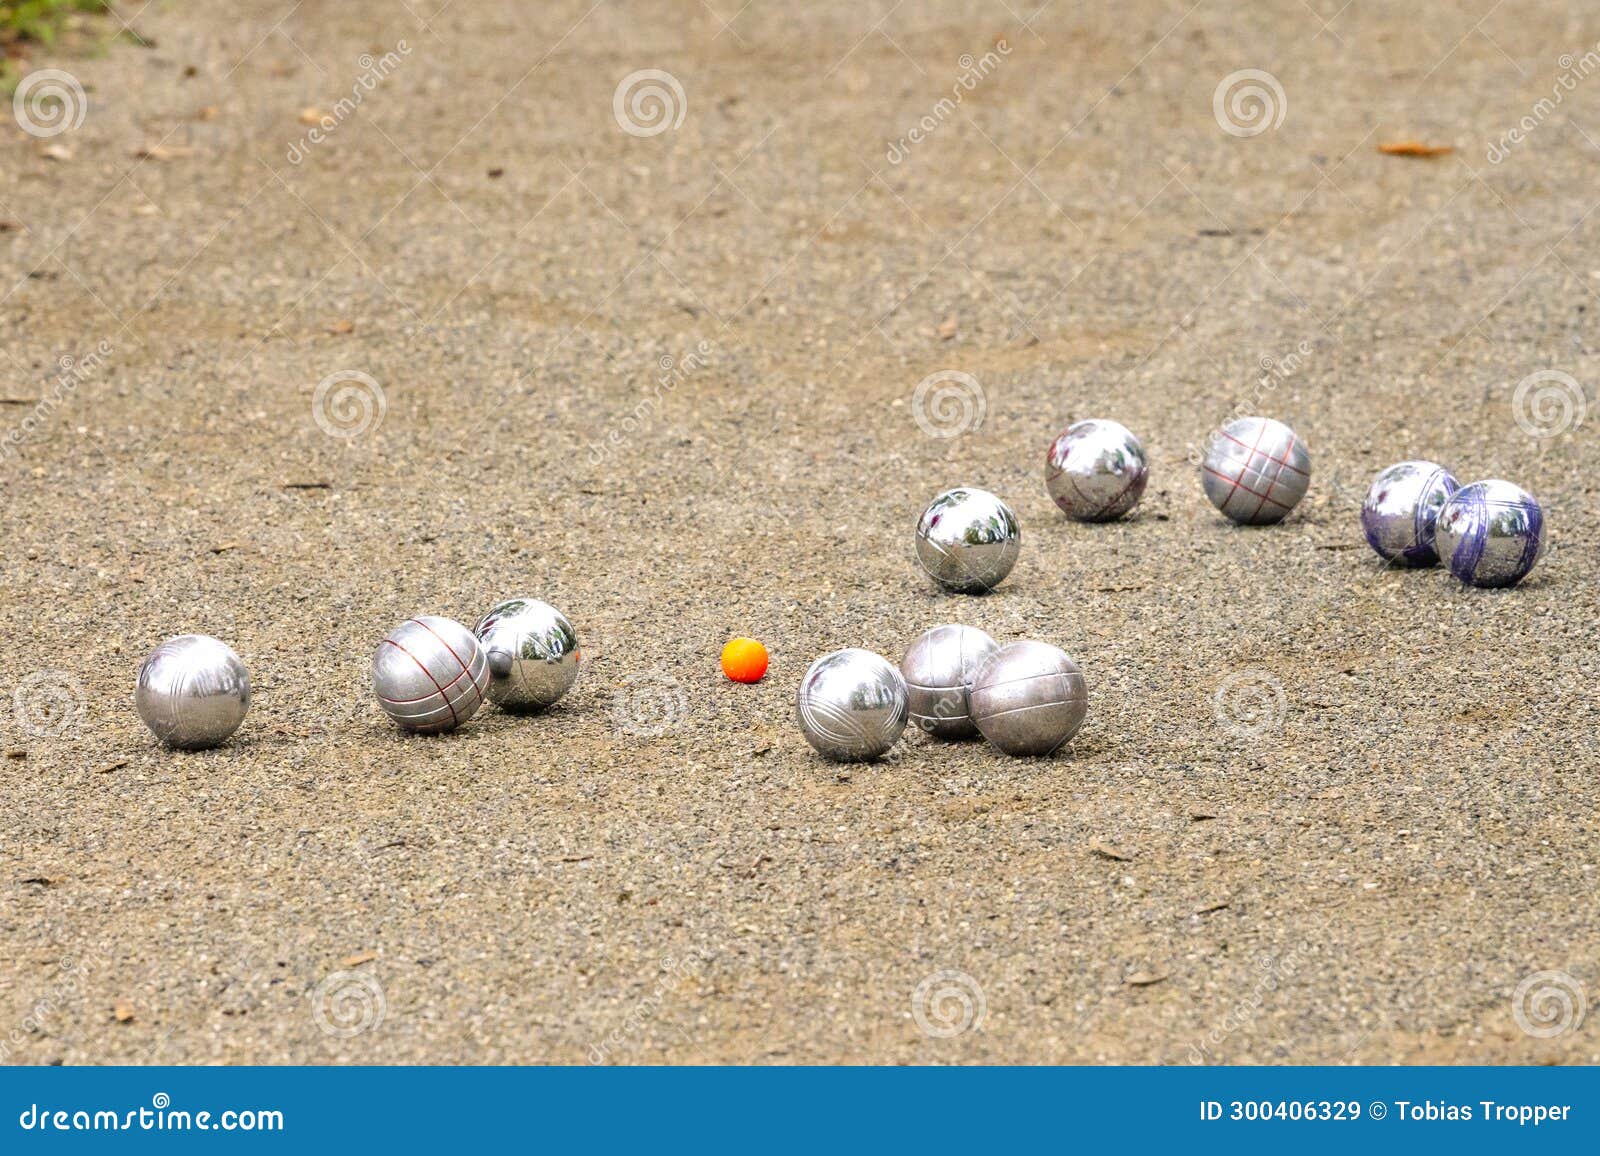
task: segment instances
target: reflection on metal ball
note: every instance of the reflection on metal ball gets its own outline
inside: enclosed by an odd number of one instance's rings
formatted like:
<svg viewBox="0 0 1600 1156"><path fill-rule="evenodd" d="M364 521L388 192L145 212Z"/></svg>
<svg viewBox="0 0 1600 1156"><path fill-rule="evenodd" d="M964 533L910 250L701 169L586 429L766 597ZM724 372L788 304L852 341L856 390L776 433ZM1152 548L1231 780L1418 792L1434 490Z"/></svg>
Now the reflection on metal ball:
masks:
<svg viewBox="0 0 1600 1156"><path fill-rule="evenodd" d="M472 717L482 703L490 679L486 658L475 636L464 625L443 617L421 616L400 624L379 644L371 663L372 686L382 708L403 729L421 733L448 732Z"/></svg>
<svg viewBox="0 0 1600 1156"><path fill-rule="evenodd" d="M1149 465L1140 440L1119 422L1103 419L1089 419L1073 423L1050 445L1046 459L1046 486L1051 497L1064 512L1076 520L1094 522L1115 520L1133 509L1140 500L1148 482Z"/></svg>
<svg viewBox="0 0 1600 1156"><path fill-rule="evenodd" d="M168 639L154 649L141 666L136 682L135 703L140 717L159 740L173 748L195 750L218 746L231 736L246 716L250 697L249 673L235 651L212 636L189 634Z"/></svg>
<svg viewBox="0 0 1600 1156"><path fill-rule="evenodd" d="M1276 420L1247 416L1230 423L1216 433L1206 455L1201 473L1205 492L1214 505L1236 523L1258 525L1273 524L1283 519L1304 496L1309 486L1311 466L1308 450L1292 429Z"/></svg>
<svg viewBox="0 0 1600 1156"><path fill-rule="evenodd" d="M577 635L569 620L551 605L537 599L513 599L497 603L477 625L474 632L484 650L491 677L487 694L490 700L507 709L540 710L553 704L572 686L578 674L580 658Z"/></svg>
<svg viewBox="0 0 1600 1156"><path fill-rule="evenodd" d="M1530 493L1505 480L1488 480L1469 484L1458 489L1439 513L1435 531L1435 545L1439 555L1460 581L1482 587L1507 587L1515 584L1528 574L1547 548L1548 531L1540 504Z"/></svg>
<svg viewBox="0 0 1600 1156"><path fill-rule="evenodd" d="M1087 711L1087 687L1078 665L1059 648L1037 641L1018 641L1000 648L984 665L973 686L970 697L972 719L986 739L1001 751L1014 756L1049 755L1079 731Z"/></svg>
<svg viewBox="0 0 1600 1156"><path fill-rule="evenodd" d="M997 642L985 632L965 625L949 624L935 627L923 633L908 650L900 668L907 685L910 722L935 737L949 739L974 737L978 732L970 717L969 694L973 682L984 662L999 648Z"/></svg>
<svg viewBox="0 0 1600 1156"><path fill-rule="evenodd" d="M916 554L924 570L942 586L954 592L975 593L991 591L1012 569L1020 551L1020 528L1011 507L992 493L978 488L958 487L939 494L922 515L916 530Z"/></svg>
<svg viewBox="0 0 1600 1156"><path fill-rule="evenodd" d="M1434 543L1435 526L1439 512L1460 484L1444 466L1428 461L1418 460L1398 463L1381 471L1372 482L1362 507L1362 525L1369 544L1383 558L1405 566L1431 566L1439 560Z"/></svg>
<svg viewBox="0 0 1600 1156"><path fill-rule="evenodd" d="M907 687L901 675L888 661L868 650L853 648L832 652L814 661L803 676L797 695L798 723L808 742L823 756L838 761L866 761L887 752L901 736L907 721Z"/></svg>

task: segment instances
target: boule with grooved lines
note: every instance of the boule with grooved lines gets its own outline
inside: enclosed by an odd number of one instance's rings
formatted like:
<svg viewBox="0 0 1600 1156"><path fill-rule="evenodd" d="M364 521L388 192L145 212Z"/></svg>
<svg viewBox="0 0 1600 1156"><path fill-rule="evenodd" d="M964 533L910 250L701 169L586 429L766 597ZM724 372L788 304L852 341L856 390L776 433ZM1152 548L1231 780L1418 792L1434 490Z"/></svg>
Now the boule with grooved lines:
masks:
<svg viewBox="0 0 1600 1156"><path fill-rule="evenodd" d="M1488 480L1469 484L1458 489L1439 513L1435 530L1435 545L1438 553L1460 581L1479 587L1507 587L1516 584L1531 571L1548 544L1548 530L1540 504L1530 493L1505 480Z"/></svg>
<svg viewBox="0 0 1600 1156"><path fill-rule="evenodd" d="M464 625L447 618L420 615L397 626L378 646L371 663L372 686L383 710L403 729L419 733L438 733L449 731L471 718L482 704L490 679L486 656L476 637Z"/></svg>
<svg viewBox="0 0 1600 1156"><path fill-rule="evenodd" d="M1039 756L1051 754L1078 732L1087 712L1087 685L1077 664L1059 648L1037 641L1018 641L1000 648L984 665L973 686L970 697L972 719L986 740L1005 753L1015 756Z"/></svg>
<svg viewBox="0 0 1600 1156"><path fill-rule="evenodd" d="M505 709L530 712L545 709L560 699L573 684L579 672L580 653L576 633L569 620L550 604L529 597L498 602L478 623L474 632L484 650L490 674L488 699Z"/></svg>
<svg viewBox="0 0 1600 1156"><path fill-rule="evenodd" d="M974 738L978 732L970 716L969 695L972 684L983 664L1000 646L991 636L979 629L959 624L947 624L934 627L920 635L907 652L900 668L907 686L909 722L933 736L942 739Z"/></svg>
<svg viewBox="0 0 1600 1156"><path fill-rule="evenodd" d="M1440 560L1435 548L1435 531L1438 514L1460 485L1444 466L1430 461L1416 460L1398 463L1381 471L1372 482L1362 507L1362 524L1367 541L1382 558L1397 565L1418 567L1431 566Z"/></svg>
<svg viewBox="0 0 1600 1156"><path fill-rule="evenodd" d="M1262 417L1243 417L1228 424L1214 434L1202 467L1202 482L1209 500L1230 519L1239 524L1264 525L1280 522L1306 494L1312 472L1309 451L1292 429L1280 422Z"/></svg>
<svg viewBox="0 0 1600 1156"><path fill-rule="evenodd" d="M1106 419L1088 419L1072 423L1048 448L1046 462L1046 488L1057 506L1075 520L1090 522L1112 521L1136 507L1147 485L1149 473L1148 461L1139 439L1120 423Z"/></svg>
<svg viewBox="0 0 1600 1156"><path fill-rule="evenodd" d="M136 682L135 703L140 717L160 741L175 749L196 750L218 746L231 736L246 716L250 698L249 676L243 662L231 648L212 636L190 634L169 638L154 649L141 666Z"/></svg>
<svg viewBox="0 0 1600 1156"><path fill-rule="evenodd" d="M806 739L822 756L837 761L863 761L873 759L889 750L903 733L907 720L907 687L899 671L883 657L864 649L852 648L829 653L812 662L798 688L796 703L799 726Z"/></svg>
<svg viewBox="0 0 1600 1156"><path fill-rule="evenodd" d="M939 494L921 515L916 530L916 552L921 567L943 587L958 593L980 593L992 590L1012 570L1020 551L1020 529L1014 513L1007 504L991 492L971 487L958 487Z"/></svg>

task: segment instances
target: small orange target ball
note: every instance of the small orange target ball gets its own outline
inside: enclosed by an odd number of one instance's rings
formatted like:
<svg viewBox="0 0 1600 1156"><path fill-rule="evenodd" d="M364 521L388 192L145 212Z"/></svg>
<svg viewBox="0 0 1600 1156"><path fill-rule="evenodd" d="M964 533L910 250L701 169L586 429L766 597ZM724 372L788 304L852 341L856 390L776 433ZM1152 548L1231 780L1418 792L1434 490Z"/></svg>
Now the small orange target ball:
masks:
<svg viewBox="0 0 1600 1156"><path fill-rule="evenodd" d="M768 667L768 653L761 643L750 638L738 637L727 642L721 653L721 667L726 676L731 680L742 683L755 683L763 677Z"/></svg>

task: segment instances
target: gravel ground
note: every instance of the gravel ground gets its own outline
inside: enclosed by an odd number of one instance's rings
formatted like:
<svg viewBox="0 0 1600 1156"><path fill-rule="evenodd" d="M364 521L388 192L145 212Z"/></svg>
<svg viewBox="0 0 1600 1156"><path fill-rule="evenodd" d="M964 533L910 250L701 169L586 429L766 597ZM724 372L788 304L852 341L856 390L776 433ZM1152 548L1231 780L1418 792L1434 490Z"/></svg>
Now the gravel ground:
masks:
<svg viewBox="0 0 1600 1156"><path fill-rule="evenodd" d="M82 82L81 125L49 138L0 121L1 671L7 705L0 775L0 1057L23 1063L282 1062L1594 1062L1600 1061L1600 933L1596 925L1596 430L1597 196L1600 25L1590 4L1467 0L1373 9L1330 1L963 4L516 3L245 0L226 6L152 4L132 20L151 45L33 58ZM878 764L841 768L814 757L791 720L793 690L812 657L848 645L899 657L920 629L948 620L1062 645L1090 680L1089 722L1069 748L1041 762L911 736ZM556 710L529 720L487 710L447 738L404 737L377 711L365 673L376 640L415 612L474 618L514 593L565 609L584 640L583 676ZM1513 591L1465 590L1441 573L1385 570L1360 538L1358 502L1379 467L1414 456L1521 483L1545 501L1553 548ZM159 750L130 707L138 660L165 635L215 633L249 663L257 698L233 742L200 755ZM1281 526L1237 529L1206 503L1190 455L1239 407L1291 423L1313 450L1312 493ZM916 569L910 532L925 502L959 483L1009 498L1024 528L1021 562L989 597L942 596ZM1069 419L1112 416L1143 436L1155 473L1136 515L1112 526L1068 524L1043 490L1044 448ZM726 683L715 659L733 633L765 640L772 670L753 688ZM1265 121L1213 99L1225 76L1264 70ZM918 406L917 383L946 370L971 375L966 409ZM614 99L625 77L652 68L667 110ZM1518 409L1516 384L1543 369L1555 403ZM1379 152L1408 139L1456 149L1428 159Z"/></svg>

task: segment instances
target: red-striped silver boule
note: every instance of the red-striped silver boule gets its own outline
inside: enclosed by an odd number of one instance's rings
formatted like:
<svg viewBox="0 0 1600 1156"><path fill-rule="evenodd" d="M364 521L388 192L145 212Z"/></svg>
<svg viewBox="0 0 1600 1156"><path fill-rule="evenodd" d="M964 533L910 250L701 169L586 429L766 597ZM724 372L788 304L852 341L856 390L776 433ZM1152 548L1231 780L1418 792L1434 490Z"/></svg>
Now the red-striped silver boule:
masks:
<svg viewBox="0 0 1600 1156"><path fill-rule="evenodd" d="M971 717L984 737L999 750L1014 756L1039 756L1051 754L1079 731L1087 712L1087 685L1077 664L1059 648L1037 641L1018 641L1002 647L985 662L970 692Z"/></svg>
<svg viewBox="0 0 1600 1156"><path fill-rule="evenodd" d="M1259 417L1244 417L1227 424L1214 434L1201 468L1204 490L1213 504L1235 523L1261 525L1280 522L1306 494L1312 472L1309 452L1294 431L1279 421Z"/></svg>
<svg viewBox="0 0 1600 1156"><path fill-rule="evenodd" d="M801 681L796 700L798 722L806 740L823 756L838 761L866 761L888 752L904 731L908 713L907 687L899 671L881 656L863 649L851 648L828 653L811 664Z"/></svg>
<svg viewBox="0 0 1600 1156"><path fill-rule="evenodd" d="M435 616L419 616L397 626L378 646L371 663L372 686L382 708L401 728L418 733L438 733L451 730L472 717L482 704L490 679L486 656L473 633L457 621Z"/></svg>

